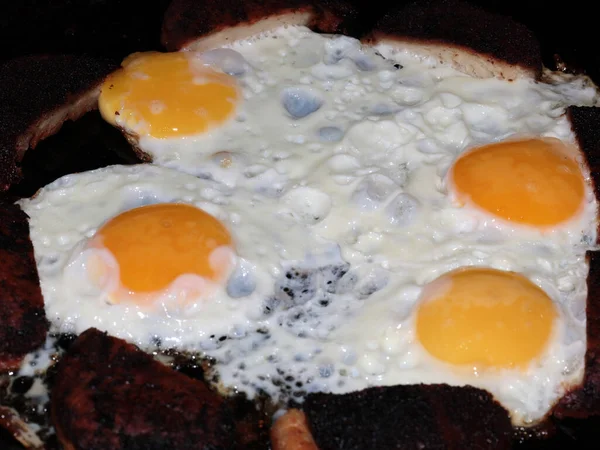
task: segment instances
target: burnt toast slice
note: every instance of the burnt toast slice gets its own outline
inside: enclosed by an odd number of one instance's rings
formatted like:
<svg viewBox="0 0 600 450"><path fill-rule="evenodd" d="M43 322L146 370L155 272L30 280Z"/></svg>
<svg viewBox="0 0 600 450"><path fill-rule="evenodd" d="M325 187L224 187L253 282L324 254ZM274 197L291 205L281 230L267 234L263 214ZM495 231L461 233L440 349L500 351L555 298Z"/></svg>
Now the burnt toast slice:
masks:
<svg viewBox="0 0 600 450"><path fill-rule="evenodd" d="M526 77L538 79L542 73L542 57L539 43L533 33L526 27L507 16L492 13L462 0L427 0L417 1L390 11L383 15L363 40L376 47L385 46L392 50L399 49L434 58L438 62L451 65L456 69L468 75L479 78L497 78L509 80Z"/></svg>
<svg viewBox="0 0 600 450"><path fill-rule="evenodd" d="M276 421L272 432L273 450L350 450L375 449L379 450L437 448L460 449L475 449L482 448L509 449L512 444L512 427L507 411L486 391L469 386L459 387L442 384L427 385L419 384L367 388L361 391L338 395L320 393L308 395L302 406L302 412L292 409ZM280 436L289 436L286 441Z"/></svg>
<svg viewBox="0 0 600 450"><path fill-rule="evenodd" d="M336 34L351 34L357 25L358 15L357 11L350 3L340 0L228 0L224 2L216 0L174 0L166 10L162 25L161 42L168 51L185 50L201 51L223 46L229 42L246 38L285 25L291 26L299 25L308 27L317 32Z"/></svg>
<svg viewBox="0 0 600 450"><path fill-rule="evenodd" d="M114 61L78 55L35 55L10 60L0 65L0 104L0 127L3 131L0 137L0 192L5 191L13 184L21 179L21 172L19 164L27 150L35 147L40 141L57 132L66 120L75 120L96 107L101 84L105 77L117 67Z"/></svg>
<svg viewBox="0 0 600 450"><path fill-rule="evenodd" d="M80 335L57 364L51 396L51 416L60 442L67 450L84 449L181 449L220 450L250 448L267 448L258 442L250 443L253 436L260 442L261 422L237 417L232 402L209 388L207 384L167 367L133 345L91 327Z"/></svg>
<svg viewBox="0 0 600 450"><path fill-rule="evenodd" d="M28 216L16 205L0 199L0 372L17 369L25 355L39 347L44 343L49 326L46 317L33 248L29 235Z"/></svg>

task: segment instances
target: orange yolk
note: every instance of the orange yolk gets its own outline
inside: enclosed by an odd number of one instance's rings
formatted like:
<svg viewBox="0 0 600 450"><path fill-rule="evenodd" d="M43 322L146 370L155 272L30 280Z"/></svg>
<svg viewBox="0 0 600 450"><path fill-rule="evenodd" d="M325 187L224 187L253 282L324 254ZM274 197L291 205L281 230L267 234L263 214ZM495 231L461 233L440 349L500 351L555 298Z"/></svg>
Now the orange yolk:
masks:
<svg viewBox="0 0 600 450"><path fill-rule="evenodd" d="M219 282L227 276L229 268L227 262L215 257L214 251L221 247L232 247L232 239L226 228L215 218L202 210L189 205L179 204L157 204L137 208L118 215L101 227L91 242L91 247L105 249L109 251L118 264L119 276L121 287L134 294L144 294L164 291L181 275L195 275L209 281Z"/></svg>
<svg viewBox="0 0 600 450"><path fill-rule="evenodd" d="M416 318L416 330L418 339L429 353L440 360L456 365L470 365L480 368L502 368L523 367L540 355L547 346L557 314L554 303L543 291L522 275L491 269L478 268L458 270L448 273L435 280L426 287L422 295Z"/></svg>
<svg viewBox="0 0 600 450"><path fill-rule="evenodd" d="M138 135L149 135L156 138L163 138L192 135L204 132L214 126L223 122L232 116L239 96L235 80L232 76L218 72L194 60L194 54L185 52L167 53L149 53L134 54L124 61L122 67L107 77L102 87L99 102L99 106L102 116L110 123Z"/></svg>
<svg viewBox="0 0 600 450"><path fill-rule="evenodd" d="M559 140L550 138L504 142L483 146L468 152L457 160L451 169L451 188L461 204L473 204L502 219L518 223L540 227L556 225L573 217L581 210L584 201L585 181L579 166L573 155L574 151Z"/></svg>

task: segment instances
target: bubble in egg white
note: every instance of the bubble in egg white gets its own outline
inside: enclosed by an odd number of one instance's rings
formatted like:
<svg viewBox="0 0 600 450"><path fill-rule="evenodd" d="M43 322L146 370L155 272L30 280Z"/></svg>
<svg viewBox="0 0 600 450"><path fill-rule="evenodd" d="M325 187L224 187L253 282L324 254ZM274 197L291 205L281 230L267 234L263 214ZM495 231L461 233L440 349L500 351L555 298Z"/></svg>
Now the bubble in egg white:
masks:
<svg viewBox="0 0 600 450"><path fill-rule="evenodd" d="M281 101L286 111L294 118L298 119L303 118L317 111L323 105L323 100L317 90L313 88L301 87L290 87L283 90L281 94Z"/></svg>
<svg viewBox="0 0 600 450"><path fill-rule="evenodd" d="M356 67L352 61L347 59L343 59L333 64L319 63L311 68L311 74L316 78L320 80L333 82L345 79L353 75Z"/></svg>
<svg viewBox="0 0 600 450"><path fill-rule="evenodd" d="M468 103L463 103L460 107L464 119L467 126L471 129L473 133L483 133L486 135L491 135L502 136L509 132L508 118L506 111L501 108L487 105Z"/></svg>
<svg viewBox="0 0 600 450"><path fill-rule="evenodd" d="M377 68L377 64L371 56L363 54L357 54L352 56L352 59L358 69L362 71L372 71Z"/></svg>
<svg viewBox="0 0 600 450"><path fill-rule="evenodd" d="M386 372L386 364L376 356L370 353L366 353L361 356L358 361L358 366L364 370L368 375L380 375Z"/></svg>
<svg viewBox="0 0 600 450"><path fill-rule="evenodd" d="M230 75L237 76L243 75L249 68L249 64L241 54L231 49L223 48L218 48L203 53L197 56L203 63L217 68Z"/></svg>
<svg viewBox="0 0 600 450"><path fill-rule="evenodd" d="M400 107L384 103L376 103L370 110L370 114L380 116L385 116L389 115L394 114L399 111Z"/></svg>
<svg viewBox="0 0 600 450"><path fill-rule="evenodd" d="M318 367L319 376L323 378L328 378L332 376L334 372L334 364L328 361L323 361L325 362L321 362L321 363Z"/></svg>
<svg viewBox="0 0 600 450"><path fill-rule="evenodd" d="M325 53L323 60L327 65L336 64L344 58L349 58L355 55L360 51L357 47L354 39L344 36L339 36L334 39L330 39L325 43L324 48Z"/></svg>
<svg viewBox="0 0 600 450"><path fill-rule="evenodd" d="M462 99L458 96L454 94L445 92L441 92L439 95L441 101L445 108L451 109L455 109L456 108L462 103Z"/></svg>
<svg viewBox="0 0 600 450"><path fill-rule="evenodd" d="M390 120L382 120L375 122L361 122L356 124L349 129L346 135L346 141L353 147L360 152L362 157L367 160L373 160L384 159L388 152L395 150L412 140L414 133Z"/></svg>
<svg viewBox="0 0 600 450"><path fill-rule="evenodd" d="M367 269L361 276L354 289L358 292L359 296L365 298L382 289L388 284L390 274L386 270L376 266Z"/></svg>
<svg viewBox="0 0 600 450"><path fill-rule="evenodd" d="M256 287L256 280L253 265L247 261L240 259L234 271L231 275L227 284L226 290L228 295L233 298L247 297L255 291Z"/></svg>
<svg viewBox="0 0 600 450"><path fill-rule="evenodd" d="M356 170L361 168L360 161L355 157L350 155L344 154L339 154L331 156L328 161L328 165L333 173L340 174L352 172Z"/></svg>
<svg viewBox="0 0 600 450"><path fill-rule="evenodd" d="M366 176L357 186L352 195L352 199L361 209L368 210L373 210L379 208L390 195L397 189L397 185L392 180L385 176L380 174L372 174Z"/></svg>
<svg viewBox="0 0 600 450"><path fill-rule="evenodd" d="M338 127L331 126L327 126L319 129L317 133L320 139L325 142L337 142L342 139L344 135L344 131Z"/></svg>
<svg viewBox="0 0 600 450"><path fill-rule="evenodd" d="M299 69L311 67L320 62L323 56L324 50L318 41L310 38L301 39L297 44L294 44L290 52L289 59L290 65Z"/></svg>
<svg viewBox="0 0 600 450"><path fill-rule="evenodd" d="M405 106L413 106L419 104L423 99L423 92L419 88L406 86L396 86L390 91L390 96L394 101L400 105Z"/></svg>
<svg viewBox="0 0 600 450"><path fill-rule="evenodd" d="M287 205L293 217L300 222L307 224L315 224L323 220L329 214L332 205L330 196L320 190L310 187L298 187L287 192L282 198L283 204Z"/></svg>
<svg viewBox="0 0 600 450"><path fill-rule="evenodd" d="M420 152L433 155L443 153L443 151L435 140L427 138L417 140L417 148Z"/></svg>
<svg viewBox="0 0 600 450"><path fill-rule="evenodd" d="M386 212L388 215L389 219L392 224L400 227L404 227L412 224L418 217L420 210L420 202L412 195L405 193L400 193L389 202L386 206Z"/></svg>
<svg viewBox="0 0 600 450"><path fill-rule="evenodd" d="M388 355L397 355L403 353L409 346L411 340L409 334L409 332L399 327L389 327L386 328L379 344L383 352Z"/></svg>
<svg viewBox="0 0 600 450"><path fill-rule="evenodd" d="M288 182L288 177L278 173L275 169L264 166L253 166L253 170L247 170L246 174L250 179L248 183L250 187L252 187L255 192L270 198L277 198L281 196L286 189Z"/></svg>

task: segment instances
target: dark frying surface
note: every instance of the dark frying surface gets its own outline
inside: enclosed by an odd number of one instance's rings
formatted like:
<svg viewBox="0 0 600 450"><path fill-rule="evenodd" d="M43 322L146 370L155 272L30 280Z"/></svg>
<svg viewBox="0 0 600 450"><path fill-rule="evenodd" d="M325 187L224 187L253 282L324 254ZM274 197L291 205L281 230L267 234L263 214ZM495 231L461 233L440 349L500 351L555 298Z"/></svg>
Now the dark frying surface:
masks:
<svg viewBox="0 0 600 450"><path fill-rule="evenodd" d="M326 33L333 33L350 34L356 30L356 24L357 14L351 3L347 3L346 0L205 0L201 2L194 0L174 0L167 9L162 29L161 40L166 49L173 51L184 47L188 42L228 27L243 24L252 24L268 17L294 12L307 12L311 13L310 28Z"/></svg>
<svg viewBox="0 0 600 450"><path fill-rule="evenodd" d="M130 449L169 450L174 448L182 450L218 450L266 448L266 444L254 446L261 436L258 419L249 423L242 417L237 421L230 401L209 389L206 384L175 371L128 343L91 328L78 337L57 365L51 397L51 414L59 439L66 448L108 450Z"/></svg>
<svg viewBox="0 0 600 450"><path fill-rule="evenodd" d="M48 328L33 250L32 244L29 238L29 227L27 215L16 205L5 202L0 198L0 335L0 372L17 368L25 355L39 347L45 341Z"/></svg>
<svg viewBox="0 0 600 450"><path fill-rule="evenodd" d="M63 52L107 57L118 60L130 53L139 50L162 49L159 39L161 22L168 0L145 1L136 0L24 0L19 2L0 2L0 42L3 47L0 59L40 52ZM27 153L23 162L24 180L11 191L16 195L29 195L39 187L66 173L117 163L130 163L135 161L135 157L118 131L103 122L97 113L89 113L77 122L66 124L58 134L41 143L34 152ZM569 66L584 67L598 83L600 79L600 52L588 52L588 43L597 41L595 18L585 2L572 2L568 8L549 8L547 2L522 0L488 1L474 1L502 14L509 14L529 27L539 37L545 64L552 67L554 54L559 53ZM516 445L520 448L581 448L587 437L597 436L600 423L598 419L576 420L567 419L554 422L556 436L545 442ZM360 25L367 29L379 15L385 2L369 0L354 0L362 9L360 16ZM11 448L4 434L0 430L0 448ZM397 6L407 2L397 1Z"/></svg>
<svg viewBox="0 0 600 450"><path fill-rule="evenodd" d="M417 43L451 43L459 47L465 47L494 58L529 70L537 77L541 76L542 64L539 44L533 33L523 25L515 22L512 18L499 14L489 14L463 0L421 0L399 8L385 14L375 25L374 32L376 36L400 37L406 39L413 40Z"/></svg>

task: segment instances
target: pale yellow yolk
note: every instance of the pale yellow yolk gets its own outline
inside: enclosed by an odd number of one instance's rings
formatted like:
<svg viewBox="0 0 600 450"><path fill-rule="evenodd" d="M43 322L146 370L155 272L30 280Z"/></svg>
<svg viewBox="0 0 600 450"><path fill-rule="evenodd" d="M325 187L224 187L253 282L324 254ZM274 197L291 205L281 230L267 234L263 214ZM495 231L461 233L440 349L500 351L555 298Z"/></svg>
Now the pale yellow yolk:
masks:
<svg viewBox="0 0 600 450"><path fill-rule="evenodd" d="M557 314L556 309L552 301L543 291L522 275L490 269L479 268L454 271L446 274L435 280L424 289L416 318L416 330L419 341L430 354L443 361L456 365L467 365L480 368L502 368L523 367L540 355L547 346Z"/></svg>
<svg viewBox="0 0 600 450"><path fill-rule="evenodd" d="M202 210L189 205L179 204L157 204L137 208L123 213L115 217L102 226L94 237L90 246L108 250L118 264L120 285L128 291L136 294L153 293L165 290L181 275L196 275L206 280L219 282L226 276L229 268L224 260L215 257L215 249L232 246L232 239L226 228L215 218Z"/></svg>
<svg viewBox="0 0 600 450"><path fill-rule="evenodd" d="M126 131L139 135L149 135L156 138L163 138L192 135L204 132L230 118L234 112L239 95L234 77L216 71L194 59L193 53L180 52L172 53L149 53L134 54L123 62L123 67L108 76L102 87L99 102L99 108L104 119L116 126L124 127Z"/></svg>
<svg viewBox="0 0 600 450"><path fill-rule="evenodd" d="M471 203L498 217L510 221L540 227L556 225L573 217L581 210L584 200L585 182L579 166L573 155L574 151L559 140L549 138L504 142L480 147L468 152L457 160L451 169L451 187L460 203L465 204Z"/></svg>

